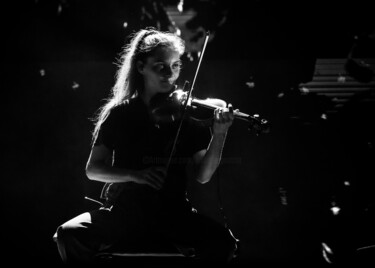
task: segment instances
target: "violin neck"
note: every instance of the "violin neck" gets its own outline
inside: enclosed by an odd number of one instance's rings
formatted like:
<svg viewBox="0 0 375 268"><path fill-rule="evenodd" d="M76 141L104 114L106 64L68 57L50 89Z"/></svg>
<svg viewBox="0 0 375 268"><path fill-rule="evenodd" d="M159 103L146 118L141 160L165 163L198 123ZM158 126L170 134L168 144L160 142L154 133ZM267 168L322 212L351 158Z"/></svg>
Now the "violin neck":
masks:
<svg viewBox="0 0 375 268"><path fill-rule="evenodd" d="M222 100L218 99L210 99L202 100L193 98L190 105L194 105L199 106L206 108L208 108L214 110L218 108L223 108L227 107L226 102ZM251 118L251 116L245 113L240 112L235 110L233 113L235 117L236 118L241 119L247 121Z"/></svg>
<svg viewBox="0 0 375 268"><path fill-rule="evenodd" d="M213 99L209 98L204 100L196 99L197 98L192 98L191 101L191 105L201 106L202 107L211 109L224 108L226 107L226 102L222 100L218 99Z"/></svg>
<svg viewBox="0 0 375 268"><path fill-rule="evenodd" d="M235 118L241 119L247 121L251 118L251 116L245 113L243 113L239 111L234 111L234 114Z"/></svg>

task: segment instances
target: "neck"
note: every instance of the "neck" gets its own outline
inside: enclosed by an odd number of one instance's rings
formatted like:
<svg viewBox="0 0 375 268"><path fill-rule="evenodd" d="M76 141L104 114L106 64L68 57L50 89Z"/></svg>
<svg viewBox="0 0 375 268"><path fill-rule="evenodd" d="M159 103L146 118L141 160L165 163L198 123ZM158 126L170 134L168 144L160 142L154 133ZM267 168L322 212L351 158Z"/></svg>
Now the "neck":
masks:
<svg viewBox="0 0 375 268"><path fill-rule="evenodd" d="M169 92L161 93L150 91L144 90L140 95L140 97L146 105L146 106L150 106L150 103L153 98L157 95L163 96L167 96L176 89L175 88L174 86Z"/></svg>
<svg viewBox="0 0 375 268"><path fill-rule="evenodd" d="M142 100L146 105L147 106L151 105L150 104L150 101L155 94L145 93L144 93L140 95L140 97Z"/></svg>

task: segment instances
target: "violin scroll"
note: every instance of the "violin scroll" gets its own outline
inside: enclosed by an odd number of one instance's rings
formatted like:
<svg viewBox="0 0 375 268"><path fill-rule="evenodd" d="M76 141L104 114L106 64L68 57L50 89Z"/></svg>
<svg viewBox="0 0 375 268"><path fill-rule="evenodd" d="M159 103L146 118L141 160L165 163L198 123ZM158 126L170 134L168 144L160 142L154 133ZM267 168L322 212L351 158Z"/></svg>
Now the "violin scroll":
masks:
<svg viewBox="0 0 375 268"><path fill-rule="evenodd" d="M252 131L253 130L255 131L257 135L262 134L266 134L270 132L270 125L268 121L268 120L262 118L262 120L257 113L252 116L249 116L249 125L248 130Z"/></svg>

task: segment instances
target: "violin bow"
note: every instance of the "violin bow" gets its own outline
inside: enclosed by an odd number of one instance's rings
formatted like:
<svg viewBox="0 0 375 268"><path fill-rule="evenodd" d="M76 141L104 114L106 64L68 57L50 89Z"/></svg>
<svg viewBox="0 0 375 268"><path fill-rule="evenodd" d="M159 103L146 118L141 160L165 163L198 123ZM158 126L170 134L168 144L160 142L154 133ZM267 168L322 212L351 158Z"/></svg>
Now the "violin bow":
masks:
<svg viewBox="0 0 375 268"><path fill-rule="evenodd" d="M187 93L187 99L184 104L183 107L182 116L180 121L179 124L176 135L174 139L173 145L170 153L166 167L167 171L167 173L173 156L175 152L176 146L178 139L182 126L183 121L185 117L186 112L188 103L189 100L194 87L195 83L199 70L203 57L208 41L210 33L207 30L202 50L195 73L192 85L191 86ZM187 85L188 87L189 82L185 81L183 89L183 91Z"/></svg>

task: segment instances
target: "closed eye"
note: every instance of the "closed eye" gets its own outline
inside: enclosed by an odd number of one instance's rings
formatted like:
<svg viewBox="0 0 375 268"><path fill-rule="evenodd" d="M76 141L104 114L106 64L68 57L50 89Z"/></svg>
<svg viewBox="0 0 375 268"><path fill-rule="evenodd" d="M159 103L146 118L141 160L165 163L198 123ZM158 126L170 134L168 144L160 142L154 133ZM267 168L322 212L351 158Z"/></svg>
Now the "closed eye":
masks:
<svg viewBox="0 0 375 268"><path fill-rule="evenodd" d="M154 67L156 71L161 72L168 68L168 64L162 62L158 62L154 64ZM178 71L182 69L182 62L180 61L178 61L174 63L169 67L174 71Z"/></svg>

